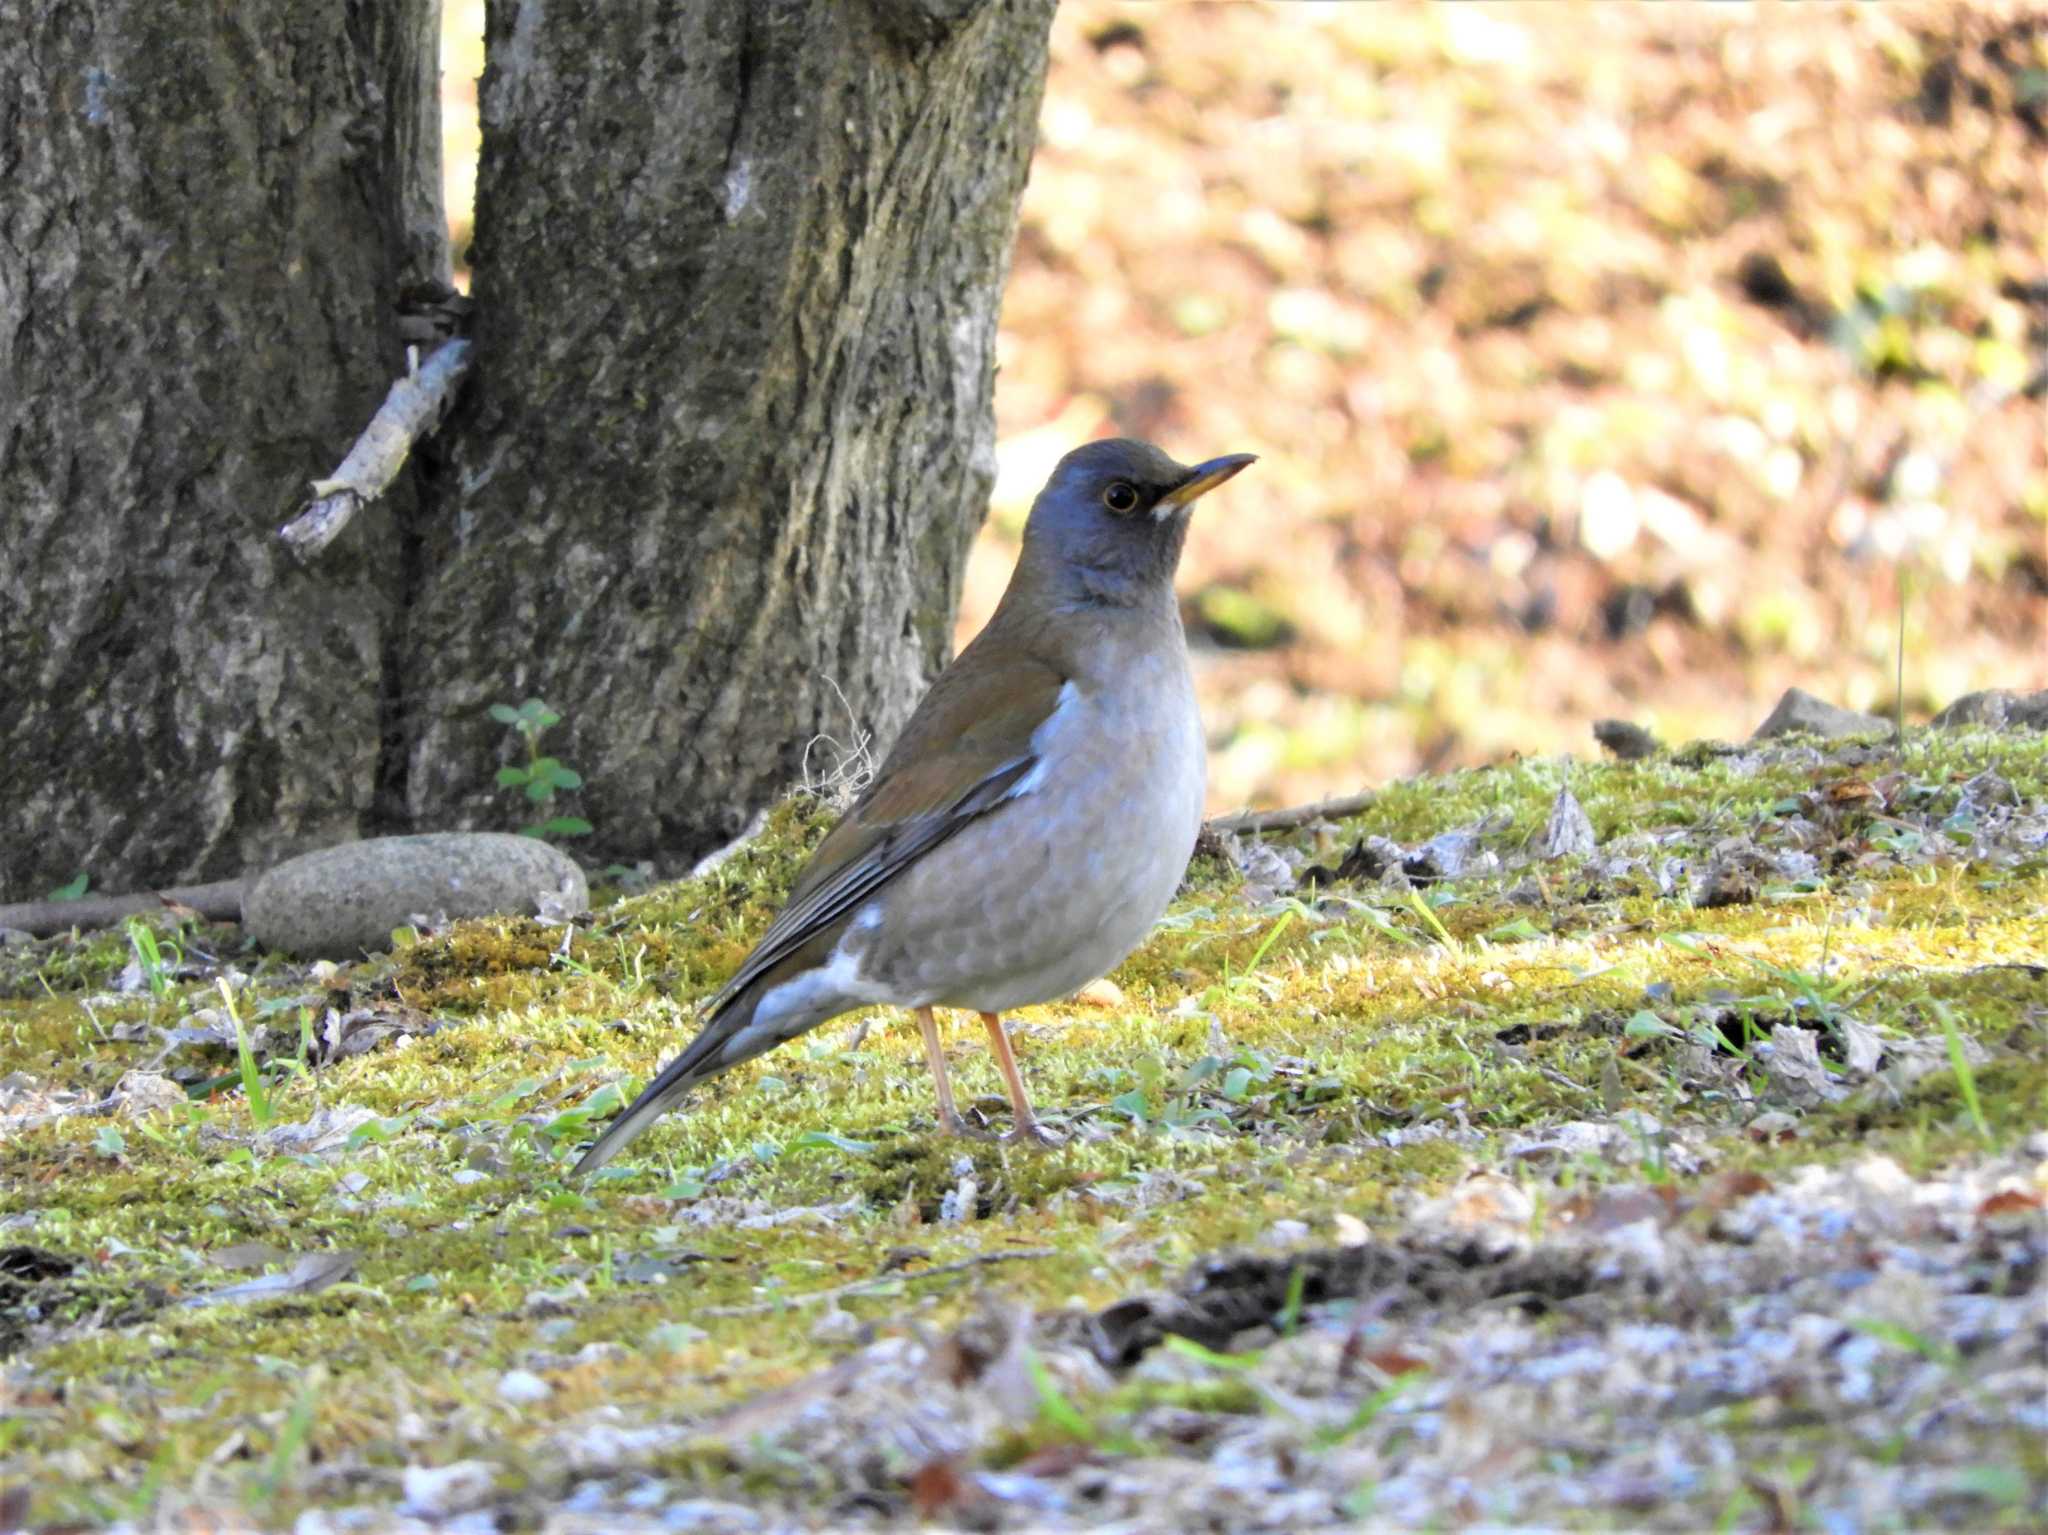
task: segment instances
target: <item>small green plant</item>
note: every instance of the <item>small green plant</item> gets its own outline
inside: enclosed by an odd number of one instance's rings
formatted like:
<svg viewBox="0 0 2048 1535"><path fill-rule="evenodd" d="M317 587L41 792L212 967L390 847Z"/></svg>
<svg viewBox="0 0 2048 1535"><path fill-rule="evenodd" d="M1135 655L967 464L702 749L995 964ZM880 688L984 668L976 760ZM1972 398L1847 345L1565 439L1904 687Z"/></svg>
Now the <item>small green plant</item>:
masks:
<svg viewBox="0 0 2048 1535"><path fill-rule="evenodd" d="M1974 1129L1987 1145L1995 1144L1996 1139L1982 1108L1973 1068L1968 1056L1966 1046L1951 1009L1939 1000L1930 1002L1931 1009L1941 1023L1951 1065L1959 1091Z"/></svg>
<svg viewBox="0 0 2048 1535"><path fill-rule="evenodd" d="M1906 565L1901 561L1897 574L1897 615L1894 726L1894 750L1902 756L1905 750L1904 691L1903 683L1905 662L1907 619L1910 586L1909 571Z"/></svg>
<svg viewBox="0 0 2048 1535"><path fill-rule="evenodd" d="M1290 1270L1283 1305L1274 1324L1283 1337L1292 1336L1298 1329L1304 1308L1307 1272L1305 1266L1297 1265Z"/></svg>
<svg viewBox="0 0 2048 1535"><path fill-rule="evenodd" d="M83 899L90 887L90 881L87 872L79 871L70 880L48 892L47 899L53 902L74 902Z"/></svg>
<svg viewBox="0 0 2048 1535"><path fill-rule="evenodd" d="M497 771L496 782L500 787L521 789L527 801L543 810L551 808L558 793L582 788L584 781L580 773L541 751L541 740L548 730L560 723L562 717L538 698L528 698L517 707L497 703L490 708L491 717L515 732L527 757L524 765L505 765ZM594 829L589 821L573 815L554 814L539 822L522 827L520 834L538 838L587 836Z"/></svg>
<svg viewBox="0 0 2048 1535"><path fill-rule="evenodd" d="M1458 951L1460 946L1457 940L1449 931L1437 915L1435 907L1419 890L1410 889L1408 905L1420 918L1436 939L1446 948L1454 952Z"/></svg>
<svg viewBox="0 0 2048 1535"><path fill-rule="evenodd" d="M1040 1424L1054 1439L1087 1445L1101 1451L1126 1454L1135 1453L1139 1447L1129 1436L1111 1429L1084 1411L1065 1394L1037 1352L1027 1348L1023 1356L1025 1367L1036 1397Z"/></svg>
<svg viewBox="0 0 2048 1535"><path fill-rule="evenodd" d="M184 957L181 946L173 939L160 939L153 928L139 918L130 918L126 924L126 933L137 964L153 998L161 1001L168 997L176 971L182 966Z"/></svg>
<svg viewBox="0 0 2048 1535"><path fill-rule="evenodd" d="M1169 1333L1161 1341L1161 1345L1170 1352L1195 1362L1215 1369L1233 1372L1248 1371L1257 1367L1264 1359L1264 1349L1240 1354L1221 1353L1190 1339Z"/></svg>
<svg viewBox="0 0 2048 1535"><path fill-rule="evenodd" d="M1426 1372L1416 1371L1396 1375L1363 1402L1349 1419L1340 1424L1321 1430L1314 1439L1318 1448L1328 1448L1340 1444L1370 1426L1377 1417L1404 1392L1426 1379Z"/></svg>
<svg viewBox="0 0 2048 1535"><path fill-rule="evenodd" d="M235 1037L241 1085L250 1108L252 1122L260 1129L267 1128L275 1117L275 1107L246 1029L236 1007L233 992L227 980L222 977L217 983Z"/></svg>
<svg viewBox="0 0 2048 1535"><path fill-rule="evenodd" d="M607 1118L623 1107L628 1100L618 1082L605 1084L582 1103L559 1112L532 1132L546 1156L555 1156L559 1149L573 1144L584 1136L593 1122Z"/></svg>
<svg viewBox="0 0 2048 1535"><path fill-rule="evenodd" d="M317 1414L318 1393L325 1380L325 1370L316 1365L299 1391L277 1435L267 1465L256 1479L256 1496L267 1505L278 1499L309 1440Z"/></svg>
<svg viewBox="0 0 2048 1535"><path fill-rule="evenodd" d="M1290 909L1283 911L1260 942L1246 967L1246 975L1255 973L1267 954L1295 919L1300 908L1298 903L1292 903Z"/></svg>

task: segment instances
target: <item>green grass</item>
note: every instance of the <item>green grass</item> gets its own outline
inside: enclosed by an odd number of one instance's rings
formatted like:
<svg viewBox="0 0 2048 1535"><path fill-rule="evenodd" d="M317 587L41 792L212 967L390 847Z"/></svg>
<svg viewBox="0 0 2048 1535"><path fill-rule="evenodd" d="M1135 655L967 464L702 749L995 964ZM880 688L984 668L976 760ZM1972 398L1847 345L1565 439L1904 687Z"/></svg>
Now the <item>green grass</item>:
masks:
<svg viewBox="0 0 2048 1535"><path fill-rule="evenodd" d="M1638 1108L1747 1171L1888 1154L1910 1171L1936 1167L2048 1126L2039 984L2005 962L2041 952L2048 927L2048 863L1867 860L1804 889L1767 880L1754 903L1711 909L1579 867L1508 871L1415 894L1355 885L1251 907L1216 860L1200 860L1168 920L1116 975L1121 1001L1027 1009L1013 1019L1021 1062L1047 1118L1073 1134L1054 1152L939 1139L914 1029L891 1018L856 1043L850 1017L712 1084L588 1185L565 1176L581 1142L689 1034L691 1000L713 989L767 919L828 817L793 802L759 843L710 877L619 901L556 958L560 935L514 920L471 922L340 976L351 1005L431 1016L434 1029L319 1069L287 1069L308 1025L270 1030L260 1059L254 1020L297 1018L306 973L242 948L233 930L196 930L187 941L252 975L238 992L168 979L161 996L105 997L132 940L87 937L6 956L0 1070L97 1095L161 1048L146 1027L225 1002L238 1036L235 1058L178 1056L235 1087L148 1121L59 1118L0 1140L0 1219L78 1267L37 1287L42 1319L12 1340L29 1381L63 1385L0 1431L0 1481L31 1485L35 1519L100 1524L164 1505L234 1435L242 1449L206 1473L217 1493L279 1524L321 1497L318 1465L342 1455L391 1475L423 1452L393 1427L408 1412L431 1426L435 1462L476 1454L561 1486L549 1438L598 1409L680 1423L789 1384L841 1352L804 1297L855 1284L837 1303L855 1322L945 1329L997 1294L1033 1308L1103 1307L1290 1220L1327 1244L1341 1215L1382 1233L1523 1133ZM1848 1015L1894 1041L1925 1041L1948 1061L1896 1097L1870 1091L1798 1110L1797 1139L1759 1142L1745 1132L1760 1105L1691 1086L1681 1054L1702 1039L1763 1098L1773 1086L1740 1031ZM1638 826L1676 828L1671 857L1774 822L1835 769L1809 761L1574 766L1571 782L1609 846ZM1497 810L1513 818L1503 848L1542 823L1562 769L1532 762L1392 786L1337 842L1376 832L1413 842ZM1220 1413L1275 1411L1228 1358L1183 1353L1197 1385L1128 1382L1104 1403L1042 1381L1037 1435L1127 1454L1145 1412L1193 1401ZM1911 739L1905 769L1935 817L1951 814L1959 782L1993 758L2027 801L2048 799L2048 753L2035 737ZM249 1242L361 1255L346 1284L257 1306L185 1308L177 1302L242 1279L214 1256ZM1660 1140L1627 1163L1577 1162L1534 1184L1540 1207L1648 1175L1686 1191ZM949 1033L961 1102L1006 1124L999 1080L974 1027ZM510 1410L494 1382L540 1355L555 1362L546 1399ZM1326 1447L1365 1433L1409 1382L1372 1385ZM318 1149L274 1138L312 1121L341 1127ZM1003 1248L1051 1249L1023 1262L945 1269ZM971 1181L975 1220L939 1218ZM1466 1126L1463 1141L1388 1131ZM1299 1294L1278 1320L1282 1336L1302 1319Z"/></svg>

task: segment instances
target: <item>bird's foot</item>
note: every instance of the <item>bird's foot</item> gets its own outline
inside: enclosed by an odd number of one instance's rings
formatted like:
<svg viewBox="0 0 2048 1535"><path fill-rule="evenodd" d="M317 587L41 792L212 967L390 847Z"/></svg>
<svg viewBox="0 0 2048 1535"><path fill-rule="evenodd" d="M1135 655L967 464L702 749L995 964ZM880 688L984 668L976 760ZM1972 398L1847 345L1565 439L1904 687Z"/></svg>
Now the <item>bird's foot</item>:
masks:
<svg viewBox="0 0 2048 1535"><path fill-rule="evenodd" d="M1010 1133L1000 1137L1001 1143L1015 1145L1033 1145L1045 1148L1054 1148L1065 1144L1066 1135L1033 1118L1019 1122Z"/></svg>
<svg viewBox="0 0 2048 1535"><path fill-rule="evenodd" d="M941 1135L988 1144L1011 1145L1028 1145L1046 1148L1060 1147L1066 1143L1067 1136L1033 1118L1020 1123L1008 1133L999 1134L989 1129L971 1125L956 1115L950 1117L941 1115L938 1121L938 1130Z"/></svg>

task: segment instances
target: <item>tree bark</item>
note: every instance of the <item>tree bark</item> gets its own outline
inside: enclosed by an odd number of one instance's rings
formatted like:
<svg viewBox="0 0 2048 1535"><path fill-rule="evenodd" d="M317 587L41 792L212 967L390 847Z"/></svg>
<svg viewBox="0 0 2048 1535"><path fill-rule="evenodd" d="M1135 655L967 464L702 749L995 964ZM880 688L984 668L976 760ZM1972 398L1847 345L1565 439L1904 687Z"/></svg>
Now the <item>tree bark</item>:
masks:
<svg viewBox="0 0 2048 1535"><path fill-rule="evenodd" d="M113 889L255 872L279 856L373 832L516 825L529 817L493 781L510 745L487 706L539 694L567 717L547 746L587 776L573 808L598 824L591 852L681 858L723 841L795 776L812 735L888 737L947 654L964 553L991 487L994 329L1044 72L1052 0L765 0L686 7L492 0L472 384L438 446L318 556L301 565L275 532L358 433L404 361L392 307L403 288L447 275L438 190L437 0L256 0L194 12L128 0L0 3L0 729L0 901L41 893L82 868Z"/></svg>
<svg viewBox="0 0 2048 1535"><path fill-rule="evenodd" d="M395 604L384 538L375 532L310 572L298 568L272 535L312 476L344 450L402 362L390 308L401 282L446 275L446 242L440 204L436 0L239 0L234 6L165 6L145 0L0 0L0 588L0 899L37 893L86 868L100 885L160 884L259 867L281 852L356 834L370 797L379 738L377 685Z"/></svg>
<svg viewBox="0 0 2048 1535"><path fill-rule="evenodd" d="M475 276L475 377L428 507L405 517L410 573L378 806L387 829L504 823L517 812L491 778L510 746L487 707L539 695L565 717L548 747L586 776L574 806L598 831L578 852L682 858L721 842L794 778L813 735L890 737L947 654L963 561L993 480L992 384L996 320L1044 72L1052 0L777 0L671 7L493 0L488 20Z"/></svg>

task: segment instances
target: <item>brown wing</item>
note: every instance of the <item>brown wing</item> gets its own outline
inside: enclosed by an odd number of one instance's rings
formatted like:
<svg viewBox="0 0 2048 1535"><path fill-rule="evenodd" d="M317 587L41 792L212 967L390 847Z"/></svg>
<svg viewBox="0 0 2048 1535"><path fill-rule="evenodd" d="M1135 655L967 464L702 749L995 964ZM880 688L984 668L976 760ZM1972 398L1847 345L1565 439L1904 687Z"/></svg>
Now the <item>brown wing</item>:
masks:
<svg viewBox="0 0 2048 1535"><path fill-rule="evenodd" d="M1023 658L999 664L982 664L972 646L935 682L867 790L819 848L799 878L786 905L743 964L708 1006L711 1013L854 909L923 854L1016 793L1039 762L1032 737L1057 708L1065 678L1044 662Z"/></svg>

